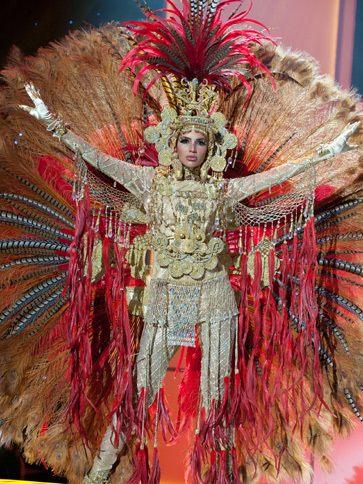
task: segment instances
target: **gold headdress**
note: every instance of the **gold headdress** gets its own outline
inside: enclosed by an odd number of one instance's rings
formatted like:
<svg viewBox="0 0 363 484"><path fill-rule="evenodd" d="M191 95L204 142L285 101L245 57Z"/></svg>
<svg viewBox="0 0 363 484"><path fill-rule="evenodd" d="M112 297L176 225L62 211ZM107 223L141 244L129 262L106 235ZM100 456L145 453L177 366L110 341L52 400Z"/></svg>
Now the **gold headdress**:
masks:
<svg viewBox="0 0 363 484"><path fill-rule="evenodd" d="M226 164L226 152L237 145L237 137L226 129L226 120L223 114L216 111L210 114L218 95L213 87L204 82L200 84L196 79L189 81L183 79L179 87L174 93L173 103L175 107L166 107L161 114L161 122L155 126L149 126L145 131L145 138L149 143L154 143L158 152L159 163L164 166L173 166L176 173L180 173L181 165L175 155L175 144L180 133L193 129L208 135L208 155L202 169L202 178L205 178L210 168L216 172L222 172Z"/></svg>
<svg viewBox="0 0 363 484"><path fill-rule="evenodd" d="M255 71L268 73L267 69L256 57L250 49L251 45L264 39L270 40L262 33L254 29L243 30L237 27L242 23L258 23L252 19L247 18L248 10L237 14L241 0L183 1L183 11L167 0L168 9L164 9L169 17L165 20L146 8L144 12L149 21L128 23L128 27L138 35L138 43L121 62L121 69L129 67L136 73L135 90L145 74L154 71L154 80L146 87L147 91L153 83L160 80L170 105L161 112L161 120L158 125L145 128L145 140L156 145L160 164L165 166L172 165L177 176L181 173L181 165L175 154L175 146L179 133L193 128L208 135L208 154L201 171L201 176L205 179L210 168L216 172L222 172L225 168L227 151L237 146L237 137L227 130L225 116L216 110L220 91L230 91L232 78L237 78L250 90L249 83L245 74ZM234 15L225 22L221 22L221 14L224 7L238 2L238 7Z"/></svg>

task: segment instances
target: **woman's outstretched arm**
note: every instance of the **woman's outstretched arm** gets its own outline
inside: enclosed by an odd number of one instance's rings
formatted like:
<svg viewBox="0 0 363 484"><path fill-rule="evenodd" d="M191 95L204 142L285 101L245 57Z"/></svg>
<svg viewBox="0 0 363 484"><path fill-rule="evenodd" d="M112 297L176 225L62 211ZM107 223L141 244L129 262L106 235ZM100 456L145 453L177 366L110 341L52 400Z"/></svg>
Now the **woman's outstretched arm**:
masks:
<svg viewBox="0 0 363 484"><path fill-rule="evenodd" d="M25 110L41 122L57 137L69 148L75 153L79 153L85 161L109 177L123 186L136 196L144 198L150 190L154 173L154 169L150 167L141 167L110 156L104 153L69 130L66 130L63 123L58 119L54 118L41 98L38 90L31 83L24 86L27 93L34 103L34 107L22 105L21 108Z"/></svg>
<svg viewBox="0 0 363 484"><path fill-rule="evenodd" d="M235 203L249 196L283 182L313 166L325 160L327 160L341 153L358 148L358 146L348 144L347 141L351 135L356 132L361 122L356 122L347 125L340 135L339 135L330 143L321 145L314 156L295 163L288 163L261 173L256 174L230 180L228 185L227 196L231 203Z"/></svg>

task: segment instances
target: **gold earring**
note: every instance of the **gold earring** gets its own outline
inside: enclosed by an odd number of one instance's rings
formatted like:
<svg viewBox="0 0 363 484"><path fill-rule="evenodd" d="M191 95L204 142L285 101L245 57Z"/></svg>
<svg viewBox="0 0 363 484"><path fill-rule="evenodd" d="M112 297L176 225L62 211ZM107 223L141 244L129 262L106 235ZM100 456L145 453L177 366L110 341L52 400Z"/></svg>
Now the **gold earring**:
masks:
<svg viewBox="0 0 363 484"><path fill-rule="evenodd" d="M213 156L210 162L210 167L213 171L217 172L221 172L224 170L226 163L226 161L224 157L219 155Z"/></svg>
<svg viewBox="0 0 363 484"><path fill-rule="evenodd" d="M209 156L204 163L202 165L200 171L200 177L202 182L205 182L207 178L209 170L210 170L210 164L211 160Z"/></svg>

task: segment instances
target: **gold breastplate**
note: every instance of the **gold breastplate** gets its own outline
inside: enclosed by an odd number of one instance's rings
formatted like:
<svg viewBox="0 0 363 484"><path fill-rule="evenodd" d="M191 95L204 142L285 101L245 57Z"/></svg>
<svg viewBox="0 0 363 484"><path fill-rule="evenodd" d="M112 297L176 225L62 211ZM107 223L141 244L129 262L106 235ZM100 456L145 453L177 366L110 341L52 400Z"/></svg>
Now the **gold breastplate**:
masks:
<svg viewBox="0 0 363 484"><path fill-rule="evenodd" d="M216 181L204 184L196 181L176 181L164 176L157 176L151 199L148 208L152 229L152 248L157 254L157 261L161 268L167 268L171 276L176 279L186 275L194 279L199 280L203 278L206 271L212 271L218 266L218 255L224 250L224 241L220 238L213 235L216 230L221 230L219 223L219 217L224 189L224 181Z"/></svg>

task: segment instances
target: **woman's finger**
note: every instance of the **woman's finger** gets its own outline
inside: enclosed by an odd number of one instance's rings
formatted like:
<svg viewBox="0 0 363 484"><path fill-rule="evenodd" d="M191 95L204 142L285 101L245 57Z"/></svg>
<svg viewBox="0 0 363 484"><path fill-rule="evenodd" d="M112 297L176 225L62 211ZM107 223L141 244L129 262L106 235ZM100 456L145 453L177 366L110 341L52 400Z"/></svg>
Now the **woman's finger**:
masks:
<svg viewBox="0 0 363 484"><path fill-rule="evenodd" d="M18 107L29 113L31 113L31 112L33 108L29 106L25 105L19 105Z"/></svg>

